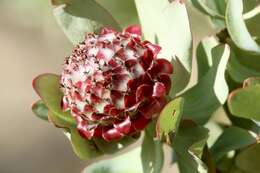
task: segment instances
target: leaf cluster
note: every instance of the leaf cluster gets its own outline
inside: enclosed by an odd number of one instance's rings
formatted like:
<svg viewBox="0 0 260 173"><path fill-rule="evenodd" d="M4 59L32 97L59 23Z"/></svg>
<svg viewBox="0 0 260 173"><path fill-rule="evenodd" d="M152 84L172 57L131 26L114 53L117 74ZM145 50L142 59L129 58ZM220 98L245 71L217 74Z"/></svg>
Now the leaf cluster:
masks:
<svg viewBox="0 0 260 173"><path fill-rule="evenodd" d="M164 165L164 154L163 145L170 146L173 158L172 163L177 163L181 173L258 173L260 169L260 122L260 47L259 43L260 29L260 4L258 0L188 0L184 3L178 0L171 1L167 0L52 0L54 16L67 37L74 45L83 40L86 33L97 32L105 25L120 30L129 25L138 24L142 25L143 38L158 44L162 47L161 57L170 60L174 67L174 73L171 77L172 81L172 86L169 98L169 102L164 108L156 120L146 128L143 136L141 146L126 153L111 159L100 161L87 167L83 172L88 173L161 173ZM69 112L63 112L60 107L60 101L63 95L59 89L59 76L52 74L44 74L35 79L33 85L42 99L31 106L33 111L39 118L50 121L60 128L69 138L76 154L83 159L93 159L106 154L112 154L138 140L139 136L126 137L122 140L109 143L99 139L87 140L82 138L76 129L76 124ZM200 40L198 45L193 44L192 27L189 19L196 20L191 14L190 9L199 11L216 30L213 34ZM194 72L193 68L197 68L197 83L187 89ZM194 57L197 63L197 67L192 67Z"/></svg>

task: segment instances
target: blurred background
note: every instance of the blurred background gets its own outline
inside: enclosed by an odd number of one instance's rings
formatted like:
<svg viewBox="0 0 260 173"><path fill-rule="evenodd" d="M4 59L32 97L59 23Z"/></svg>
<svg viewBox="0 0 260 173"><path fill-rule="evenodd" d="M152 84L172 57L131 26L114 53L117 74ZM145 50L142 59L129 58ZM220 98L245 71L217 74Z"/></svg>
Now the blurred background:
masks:
<svg viewBox="0 0 260 173"><path fill-rule="evenodd" d="M86 164L75 156L67 139L60 130L34 116L30 109L30 105L38 99L32 88L31 83L32 79L37 75L46 72L58 73L65 55L69 53L71 45L57 25L52 15L52 10L48 0L0 0L0 80L0 94L1 98L0 105L1 116L0 127L0 173L31 173L35 172L42 173L79 173Z"/></svg>
<svg viewBox="0 0 260 173"><path fill-rule="evenodd" d="M34 116L30 109L30 105L39 98L32 89L31 83L32 79L39 74L47 72L59 73L64 57L69 54L72 46L56 23L52 15L52 9L48 0L0 0L0 94L1 98L0 105L1 116L0 125L0 173L31 173L35 172L40 173L79 173L84 167L86 163L77 158L73 152L69 142L58 129ZM192 30L195 37L194 42L194 46L204 36L209 34L212 30L211 26L204 17L193 9L190 9ZM193 82L197 78L193 75ZM168 172L166 168L163 172Z"/></svg>

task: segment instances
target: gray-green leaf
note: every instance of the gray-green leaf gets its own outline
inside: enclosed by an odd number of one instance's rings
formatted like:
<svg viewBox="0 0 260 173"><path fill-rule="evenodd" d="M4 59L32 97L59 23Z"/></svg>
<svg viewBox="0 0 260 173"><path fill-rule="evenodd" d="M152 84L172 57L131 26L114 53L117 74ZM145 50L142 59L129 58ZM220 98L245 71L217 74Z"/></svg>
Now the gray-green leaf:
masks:
<svg viewBox="0 0 260 173"><path fill-rule="evenodd" d="M32 110L35 114L36 116L46 121L48 121L48 109L42 100L40 100L36 102L32 105Z"/></svg>
<svg viewBox="0 0 260 173"><path fill-rule="evenodd" d="M95 163L87 167L86 168L82 173L142 173L141 157L140 156L141 150L140 148L136 148L129 152L121 155L114 158L101 161Z"/></svg>
<svg viewBox="0 0 260 173"><path fill-rule="evenodd" d="M162 58L167 58L170 62L173 58L175 63L175 68L182 68L174 72L173 78L173 82L177 81L172 88L171 94L169 95L174 96L178 92L185 88L189 81L191 71L192 53L192 37L189 24L188 15L186 9L185 4L182 4L178 1L169 2L168 0L135 0L137 8L145 39L146 39L154 43L158 43L162 48L161 55ZM176 58L178 57L180 64L176 63Z"/></svg>
<svg viewBox="0 0 260 173"><path fill-rule="evenodd" d="M212 50L213 64L212 66L205 75L199 82L198 84L193 87L183 94L185 100L184 107L184 116L191 119L200 124L206 123L216 109L225 102L228 95L228 88L227 84L225 80L225 73L226 67L230 54L230 49L228 45L219 45Z"/></svg>
<svg viewBox="0 0 260 173"><path fill-rule="evenodd" d="M137 11L134 0L96 0L101 6L108 10L108 12L112 15L122 28L126 28L127 26L135 24L139 24L139 21Z"/></svg>
<svg viewBox="0 0 260 173"><path fill-rule="evenodd" d="M59 6L55 6L54 10L54 14L58 23L72 43L76 44L83 40L86 33L91 32L95 32L99 30L103 26L108 26L120 31L121 29L120 25L118 23L108 11L98 3L96 1L90 0L75 0L71 1L68 3L64 0L64 4L63 4Z"/></svg>
<svg viewBox="0 0 260 173"><path fill-rule="evenodd" d="M213 65L212 54L212 49L219 44L215 37L211 36L213 37L207 37L202 40L199 44L196 51L197 60L198 68L198 79L200 80L209 70L212 66Z"/></svg>
<svg viewBox="0 0 260 173"><path fill-rule="evenodd" d="M256 139L247 131L243 129L238 127L233 126L231 127L224 130L224 131L211 148L211 152L215 161L217 162L230 151L239 149L244 148L252 144L256 143Z"/></svg>
<svg viewBox="0 0 260 173"><path fill-rule="evenodd" d="M184 99L180 97L178 98L177 98L168 103L161 112L157 122L156 128L157 134L158 137L163 138L161 137L166 136L171 132L175 133L178 129L180 121L182 117L183 107L184 103Z"/></svg>
<svg viewBox="0 0 260 173"><path fill-rule="evenodd" d="M260 121L260 109L257 100L260 100L260 87L259 78L254 78L255 82L246 82L247 80L244 82L244 87L236 90L231 93L228 100L228 106L230 111L232 115L236 116L250 119L254 119Z"/></svg>
<svg viewBox="0 0 260 173"><path fill-rule="evenodd" d="M198 143L202 144L201 141L205 141L207 140L208 136L208 131L206 128L202 127L186 127L181 129L180 129L176 136L172 139L173 141L173 147L176 154L178 164L180 171L180 173L207 173L207 168L206 168L204 163L193 153L189 151L192 146L198 144ZM204 142L202 143L205 144Z"/></svg>
<svg viewBox="0 0 260 173"><path fill-rule="evenodd" d="M247 173L259 173L260 167L260 144L256 144L243 151L238 155L235 161L235 165L243 171Z"/></svg>
<svg viewBox="0 0 260 173"><path fill-rule="evenodd" d="M258 55L250 53L250 52L239 49L231 40L227 40L232 49L231 53L231 57L228 66L227 71L230 76L235 82L240 83L241 83L248 78L254 76L260 76L260 54Z"/></svg>
<svg viewBox="0 0 260 173"><path fill-rule="evenodd" d="M61 107L61 102L63 94L60 89L59 86L59 76L54 74L42 74L35 78L33 82L33 86L35 90L41 98L44 103L52 113L48 115L50 118L54 123L55 124L60 127L76 127L76 123L74 118L71 115L69 111L64 112Z"/></svg>
<svg viewBox="0 0 260 173"><path fill-rule="evenodd" d="M231 38L238 47L244 50L252 52L258 54L260 54L260 47L252 37L249 32L243 18L243 0L229 0L227 4L226 15L226 25Z"/></svg>
<svg viewBox="0 0 260 173"><path fill-rule="evenodd" d="M155 138L155 123L151 123L145 131L145 134L144 139L142 144L141 157L142 159L143 173L152 173L150 172L157 173L161 173L164 161L163 145L161 141L159 139Z"/></svg>

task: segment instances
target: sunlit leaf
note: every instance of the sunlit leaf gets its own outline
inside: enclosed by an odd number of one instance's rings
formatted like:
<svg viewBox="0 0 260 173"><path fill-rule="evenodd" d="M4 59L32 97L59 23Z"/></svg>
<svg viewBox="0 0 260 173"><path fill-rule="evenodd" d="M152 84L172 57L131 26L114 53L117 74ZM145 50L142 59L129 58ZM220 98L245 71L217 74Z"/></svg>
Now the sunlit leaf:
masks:
<svg viewBox="0 0 260 173"><path fill-rule="evenodd" d="M101 6L108 10L108 12L112 15L122 28L126 28L127 26L135 24L139 24L139 21L137 12L134 0L96 0Z"/></svg>
<svg viewBox="0 0 260 173"><path fill-rule="evenodd" d="M121 28L118 23L108 11L98 3L96 1L90 0L74 0L59 6L55 6L54 10L54 14L58 23L72 43L76 44L83 40L86 33L91 32L95 32L99 31L102 26L107 26L112 27L120 32Z"/></svg>
<svg viewBox="0 0 260 173"><path fill-rule="evenodd" d="M218 30L225 28L225 16L226 4L226 0L188 0L188 4L189 3L194 7L199 10L203 14L208 16L210 21L215 29Z"/></svg>
<svg viewBox="0 0 260 173"><path fill-rule="evenodd" d="M213 65L212 54L212 49L219 44L215 37L206 37L200 42L197 48L196 52L198 68L198 79L200 80L209 70L212 66Z"/></svg>
<svg viewBox="0 0 260 173"><path fill-rule="evenodd" d="M184 99L180 97L181 98L177 98L168 103L161 112L156 125L157 135L161 138L164 136L169 136L167 135L171 132L173 133L177 131L178 129L179 124L182 117L183 107L184 103Z"/></svg>
<svg viewBox="0 0 260 173"><path fill-rule="evenodd" d="M68 13L62 7L58 7L54 9L54 15L58 23L68 38L73 44L77 44L83 40L87 32L95 32L99 30L102 26L101 24L94 22L96 21L86 19L84 18L74 16Z"/></svg>
<svg viewBox="0 0 260 173"><path fill-rule="evenodd" d="M82 173L143 173L141 162L141 156L140 158L141 149L139 148L135 148L137 149L133 149L133 150L121 155L114 158L101 161L93 163L93 164L87 167L86 168Z"/></svg>
<svg viewBox="0 0 260 173"><path fill-rule="evenodd" d="M227 28L231 38L238 47L244 50L252 52L258 54L260 54L260 48L253 38L252 37L249 32L243 18L243 0L229 0L227 5L226 14L226 22Z"/></svg>
<svg viewBox="0 0 260 173"><path fill-rule="evenodd" d="M199 83L184 93L182 96L185 100L184 107L184 114L183 112L184 117L190 118L196 122L200 124L206 123L216 109L225 102L228 95L228 87L225 80L225 71L226 67L229 57L230 53L230 49L228 45L222 45L215 47L212 51L213 65L205 75L199 82Z"/></svg>
<svg viewBox="0 0 260 173"><path fill-rule="evenodd" d="M194 5L202 12L212 17L221 18L219 19L224 19L225 9L226 4L225 0L209 0L191 0Z"/></svg>
<svg viewBox="0 0 260 173"><path fill-rule="evenodd" d="M151 123L147 129L145 131L145 135L143 140L141 154L143 170L143 173L151 173L149 172L157 173L161 173L164 161L163 147L163 143L157 138L155 138L155 123Z"/></svg>
<svg viewBox="0 0 260 173"><path fill-rule="evenodd" d="M183 65L175 64L180 66L174 68L183 68L183 70L179 70L174 73L173 77L173 81L178 81L172 88L171 95L174 96L178 92L185 88L189 81L191 71L192 53L192 39L188 17L185 5L178 1L174 1L170 2L167 0L135 0L137 8L145 39L158 44L162 47L161 55L160 56L167 59L171 61L173 57L175 63L178 56L179 62ZM187 73L183 73L184 70Z"/></svg>

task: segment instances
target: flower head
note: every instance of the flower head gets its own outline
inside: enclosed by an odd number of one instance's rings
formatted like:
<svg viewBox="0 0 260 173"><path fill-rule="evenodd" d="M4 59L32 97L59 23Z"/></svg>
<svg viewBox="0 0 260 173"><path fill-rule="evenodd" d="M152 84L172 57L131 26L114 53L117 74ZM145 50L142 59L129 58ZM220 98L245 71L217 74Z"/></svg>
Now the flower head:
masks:
<svg viewBox="0 0 260 173"><path fill-rule="evenodd" d="M158 114L166 103L165 98L171 87L171 81L169 75L173 72L173 68L170 62L164 59L158 59L157 56L160 51L160 47L147 41L141 41L141 29L137 26L132 26L121 32L117 32L109 28L103 28L100 34L88 34L83 42L75 46L71 56L67 57L64 64L60 82L64 96L62 102L62 106L64 110L70 110L72 115L77 120L77 127L82 136L89 139L93 137L100 137L108 141L120 139L124 136L133 134L145 128L152 118Z"/></svg>

